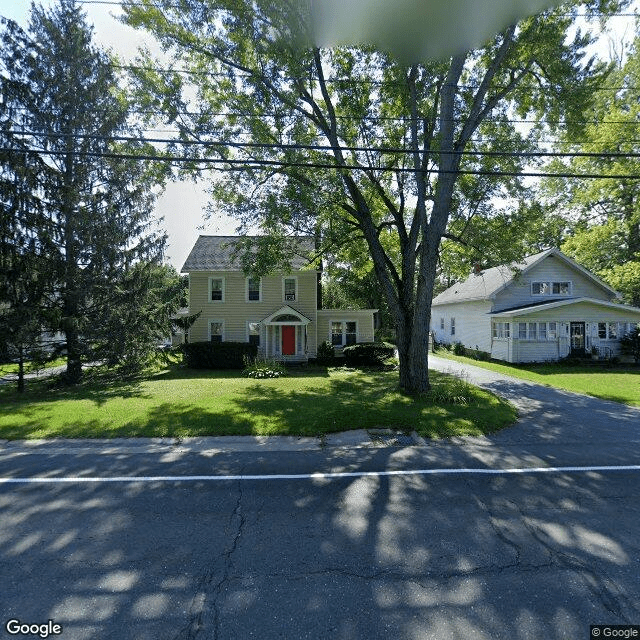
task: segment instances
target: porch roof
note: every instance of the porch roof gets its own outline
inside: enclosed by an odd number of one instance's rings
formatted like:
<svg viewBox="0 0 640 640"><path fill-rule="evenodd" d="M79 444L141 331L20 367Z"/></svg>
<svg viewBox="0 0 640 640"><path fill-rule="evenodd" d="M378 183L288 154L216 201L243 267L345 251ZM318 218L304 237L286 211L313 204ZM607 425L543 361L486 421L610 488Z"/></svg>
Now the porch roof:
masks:
<svg viewBox="0 0 640 640"><path fill-rule="evenodd" d="M540 304L540 303L514 308L507 310L496 311L489 314L492 317L502 317L506 316L511 317L520 316L524 316L549 309L553 309L570 306L583 303L587 303L611 309L617 309L629 313L629 312L637 314L640 321L640 308L592 298L580 297L582 298L576 298L561 300Z"/></svg>
<svg viewBox="0 0 640 640"><path fill-rule="evenodd" d="M274 312L262 320L261 323L266 325L273 324L286 324L291 325L300 324L305 325L309 324L311 320L291 306L285 305ZM299 320L275 320L280 316L297 316Z"/></svg>

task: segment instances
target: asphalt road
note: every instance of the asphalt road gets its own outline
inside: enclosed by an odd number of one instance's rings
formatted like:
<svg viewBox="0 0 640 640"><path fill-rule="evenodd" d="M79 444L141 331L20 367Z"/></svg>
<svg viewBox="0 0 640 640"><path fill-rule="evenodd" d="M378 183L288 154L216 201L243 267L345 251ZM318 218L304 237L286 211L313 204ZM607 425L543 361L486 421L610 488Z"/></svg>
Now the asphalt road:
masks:
<svg viewBox="0 0 640 640"><path fill-rule="evenodd" d="M0 484L0 638L16 638L5 629L6 621L61 624L63 640L90 638L128 640L324 638L357 639L589 639L589 624L640 624L640 411L559 392L492 379L483 381L519 398L522 422L496 436L412 446L378 447L366 439L321 444L307 440L251 441L245 446L232 439L179 442L0 443L0 479L41 479Z"/></svg>

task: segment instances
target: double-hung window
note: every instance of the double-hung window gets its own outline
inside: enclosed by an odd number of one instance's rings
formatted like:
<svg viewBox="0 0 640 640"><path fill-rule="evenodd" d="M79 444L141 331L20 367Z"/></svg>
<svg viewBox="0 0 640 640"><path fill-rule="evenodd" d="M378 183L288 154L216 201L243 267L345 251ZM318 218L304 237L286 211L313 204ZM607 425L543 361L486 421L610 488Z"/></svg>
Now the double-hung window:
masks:
<svg viewBox="0 0 640 640"><path fill-rule="evenodd" d="M532 282L532 295L545 295L549 294L549 282Z"/></svg>
<svg viewBox="0 0 640 640"><path fill-rule="evenodd" d="M283 294L285 302L295 302L297 299L297 277L284 277L283 280Z"/></svg>
<svg viewBox="0 0 640 640"><path fill-rule="evenodd" d="M248 277L246 280L247 284L247 301L261 301L261 279L259 278Z"/></svg>
<svg viewBox="0 0 640 640"><path fill-rule="evenodd" d="M492 334L494 338L510 338L510 322L493 322L493 332Z"/></svg>
<svg viewBox="0 0 640 640"><path fill-rule="evenodd" d="M454 337L456 328L455 323L455 319L456 318L452 317L450 323L450 333L452 337L453 335Z"/></svg>
<svg viewBox="0 0 640 640"><path fill-rule="evenodd" d="M342 338L342 322L331 322L331 337L332 345L340 347L343 345Z"/></svg>
<svg viewBox="0 0 640 640"><path fill-rule="evenodd" d="M261 345L260 344L260 324L256 322L248 322L247 324L248 342L257 346Z"/></svg>
<svg viewBox="0 0 640 640"><path fill-rule="evenodd" d="M213 277L209 279L209 300L212 302L224 302L225 294L225 281L224 277Z"/></svg>
<svg viewBox="0 0 640 640"><path fill-rule="evenodd" d="M569 295L570 291L570 282L552 282L552 294L557 295Z"/></svg>
<svg viewBox="0 0 640 640"><path fill-rule="evenodd" d="M531 283L531 294L535 296L552 295L559 295L566 296L571 294L571 281L559 281L549 282L537 281Z"/></svg>
<svg viewBox="0 0 640 640"><path fill-rule="evenodd" d="M210 342L222 342L224 339L224 321L218 320L210 320Z"/></svg>
<svg viewBox="0 0 640 640"><path fill-rule="evenodd" d="M333 321L331 324L331 341L333 346L341 347L356 344L357 340L357 323L354 321Z"/></svg>

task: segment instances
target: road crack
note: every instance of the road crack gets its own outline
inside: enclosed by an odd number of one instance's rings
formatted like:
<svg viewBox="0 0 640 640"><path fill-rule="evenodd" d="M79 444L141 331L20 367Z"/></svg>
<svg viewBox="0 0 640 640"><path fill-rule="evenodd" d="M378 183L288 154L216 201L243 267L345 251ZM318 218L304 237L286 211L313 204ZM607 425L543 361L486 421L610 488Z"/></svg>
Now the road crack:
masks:
<svg viewBox="0 0 640 640"><path fill-rule="evenodd" d="M212 612L213 640L217 640L219 636L221 619L219 599L224 589L232 578L230 574L233 563L232 558L237 548L245 526L245 518L242 508L243 491L241 481L238 481L238 496L233 510L229 518L229 528L234 531L231 541L222 553L223 567L221 572L215 568L206 570L197 582L196 593L189 610L189 623L175 636L174 640L196 640L205 626L204 618L209 608Z"/></svg>

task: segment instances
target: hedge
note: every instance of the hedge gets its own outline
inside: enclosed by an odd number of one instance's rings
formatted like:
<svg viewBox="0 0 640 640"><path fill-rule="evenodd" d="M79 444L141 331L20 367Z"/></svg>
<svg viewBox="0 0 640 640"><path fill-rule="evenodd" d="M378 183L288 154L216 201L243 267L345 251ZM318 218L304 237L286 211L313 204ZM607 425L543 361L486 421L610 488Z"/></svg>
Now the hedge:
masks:
<svg viewBox="0 0 640 640"><path fill-rule="evenodd" d="M343 353L347 365L381 365L385 359L393 356L395 352L394 346L388 343L380 342L371 342L367 343L360 343L343 348Z"/></svg>
<svg viewBox="0 0 640 640"><path fill-rule="evenodd" d="M191 368L220 369L243 369L245 357L254 359L257 354L257 345L246 342L195 342L183 344L185 364Z"/></svg>

